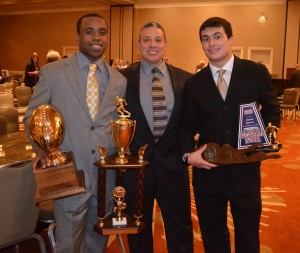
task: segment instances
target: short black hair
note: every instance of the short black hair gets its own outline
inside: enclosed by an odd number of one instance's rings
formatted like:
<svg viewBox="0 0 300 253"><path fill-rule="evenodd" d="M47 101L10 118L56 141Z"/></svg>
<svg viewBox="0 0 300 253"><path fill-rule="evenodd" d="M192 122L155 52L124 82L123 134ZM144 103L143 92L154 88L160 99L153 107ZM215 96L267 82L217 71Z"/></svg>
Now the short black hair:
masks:
<svg viewBox="0 0 300 253"><path fill-rule="evenodd" d="M166 37L164 27L163 29L162 25L156 22L150 22L146 23L140 30L140 34L145 28L153 27L156 27L160 29L161 30L162 30L164 37L164 38L166 42ZM139 35L139 39L140 41L140 37Z"/></svg>
<svg viewBox="0 0 300 253"><path fill-rule="evenodd" d="M108 26L106 20L100 15L96 13L90 13L86 14L82 16L78 19L76 27L78 35L80 33L80 29L81 25L83 19L87 17L98 17L104 20L107 26Z"/></svg>
<svg viewBox="0 0 300 253"><path fill-rule="evenodd" d="M200 41L201 39L201 32L207 28L210 27L223 27L226 34L228 38L232 37L233 35L231 24L226 20L220 17L212 17L203 22L201 26L200 27L199 31Z"/></svg>

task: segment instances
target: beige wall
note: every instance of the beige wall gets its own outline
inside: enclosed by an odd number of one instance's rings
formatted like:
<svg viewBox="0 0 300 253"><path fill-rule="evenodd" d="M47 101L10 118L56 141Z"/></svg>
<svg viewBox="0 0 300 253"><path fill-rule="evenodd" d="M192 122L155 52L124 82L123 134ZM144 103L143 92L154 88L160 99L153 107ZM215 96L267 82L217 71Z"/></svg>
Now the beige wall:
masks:
<svg viewBox="0 0 300 253"><path fill-rule="evenodd" d="M68 13L52 13L38 14L16 15L0 16L0 32L1 36L0 45L0 62L2 69L15 70L24 70L26 64L34 51L38 53L40 58L40 65L44 65L46 60L46 54L49 49L53 49L60 52L63 57L63 46L77 46L76 35L76 23L79 17L87 12L70 12ZM109 22L109 10L97 12L101 15ZM109 47L106 51L109 52Z"/></svg>
<svg viewBox="0 0 300 253"><path fill-rule="evenodd" d="M300 62L300 52L299 48L300 44L299 37L300 27L300 1L291 1L288 5L288 11L287 28L286 49L285 65L285 69L284 69L286 72L286 68L294 68L296 64ZM286 75L285 73L284 76ZM298 62L297 61L298 58Z"/></svg>
<svg viewBox="0 0 300 253"><path fill-rule="evenodd" d="M193 72L196 64L202 59L207 61L203 53L199 39L198 32L200 24L206 19L212 16L220 16L229 20L233 27L233 31L235 38L235 47L242 47L244 52L244 58L247 58L247 51L249 47L262 47L273 48L274 55L273 68L273 74L277 74L278 78L282 76L283 66L285 23L286 8L285 4L277 4L259 5L213 6L207 6L156 8L139 8L135 9L133 42L133 60L139 53L137 47L137 42L139 30L142 25L149 21L156 21L161 23L165 27L168 43L168 48L166 57L169 58L169 62L188 71ZM0 31L1 35L0 62L2 69L15 70L23 70L33 51L39 52L41 65L45 64L45 57L48 50L53 49L57 50L62 54L63 46L77 46L75 25L78 17L87 12L71 12L69 13L52 13L40 14L0 16ZM263 25L258 24L258 18L263 12L267 17L267 24ZM110 14L109 10L98 11L109 21L110 19ZM293 45L291 49L285 53L291 54L296 51ZM110 57L108 48L106 55L107 62L109 62ZM299 19L299 11L293 14ZM295 5L299 6L300 1L295 1ZM289 59L289 64L293 63Z"/></svg>
<svg viewBox="0 0 300 253"><path fill-rule="evenodd" d="M248 47L269 47L273 48L274 52L273 73L281 75L282 68L285 21L285 5L276 4L274 5L225 6L205 7L167 8L157 9L137 9L135 18L134 53L138 55L137 43L136 43L140 27L145 23L149 21L156 21L162 24L166 32L168 43L168 48L167 57L171 63L189 71L193 72L197 63L202 59L208 62L202 50L198 33L201 23L208 18L214 16L219 16L224 18L231 22L235 39L234 47L243 47L244 54L243 58L247 58ZM263 11L267 17L267 24L262 25L258 23L258 18Z"/></svg>

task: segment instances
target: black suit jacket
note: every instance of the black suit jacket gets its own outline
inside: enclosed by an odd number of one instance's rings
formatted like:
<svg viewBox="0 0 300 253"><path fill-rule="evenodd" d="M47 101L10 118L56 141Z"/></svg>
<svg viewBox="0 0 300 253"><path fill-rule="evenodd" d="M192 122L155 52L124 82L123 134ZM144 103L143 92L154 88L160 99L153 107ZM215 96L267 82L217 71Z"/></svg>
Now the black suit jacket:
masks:
<svg viewBox="0 0 300 253"><path fill-rule="evenodd" d="M187 175L184 165L181 160L178 143L178 133L181 113L182 111L182 94L185 81L189 78L192 74L168 64L167 65L170 74L174 95L174 107L165 131L163 135L157 143L155 143L153 136L142 108L140 100L140 95L139 91L140 87L140 63L136 63L127 68L120 70L123 75L127 78L126 100L128 105L127 109L131 114L132 119L136 120L136 133L130 146L130 150L133 155L137 155L138 149L148 143L144 158L150 162L150 167L155 166L163 168L160 172L161 172L159 180L166 180L171 183L171 178L175 178L183 174Z"/></svg>
<svg viewBox="0 0 300 253"><path fill-rule="evenodd" d="M194 147L194 136L197 131L200 135L198 146L211 142L217 143L221 145L226 143L236 147L238 143L239 109L240 104L246 103L255 102L262 107L261 112L263 120L266 124L270 122L277 126L280 124L280 110L272 84L272 80L265 66L248 60L243 60L235 57L228 93L224 102L216 86L209 66L206 67L187 81L184 90L184 107L182 115L180 137L181 153L191 152ZM232 180L241 194L250 194L259 191L260 187L260 162L236 165L224 166L220 166L211 170L201 169L194 169L194 174L197 178L200 189L204 192L216 193L219 189L223 179Z"/></svg>

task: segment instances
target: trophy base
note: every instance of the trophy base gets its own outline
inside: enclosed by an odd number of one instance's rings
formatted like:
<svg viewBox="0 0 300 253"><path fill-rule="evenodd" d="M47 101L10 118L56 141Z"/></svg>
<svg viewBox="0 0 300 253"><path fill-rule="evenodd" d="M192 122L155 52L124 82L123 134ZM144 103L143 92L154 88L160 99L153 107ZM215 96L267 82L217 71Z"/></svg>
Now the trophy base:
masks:
<svg viewBox="0 0 300 253"><path fill-rule="evenodd" d="M76 170L76 166L73 154L72 152L64 153L67 159L66 163L62 165L50 167L44 169L40 168L35 170L35 176L37 184L36 199L36 203L47 200L54 199L64 198L70 196L84 193L85 189L84 172L80 170Z"/></svg>
<svg viewBox="0 0 300 253"><path fill-rule="evenodd" d="M137 234L141 232L141 231L145 229L145 223L141 221L139 225L136 224L136 219L128 215L122 213L123 217L124 215L123 220L126 219L127 223L128 224L122 225L114 225L113 223L113 219L117 219L116 218L115 214L113 214L108 217L104 219L103 220L103 226L100 225L100 222L95 225L94 226L94 231L104 236L106 235L127 234Z"/></svg>
<svg viewBox="0 0 300 253"><path fill-rule="evenodd" d="M257 162L269 159L277 159L282 156L278 154L273 154L267 155L267 153L273 152L277 152L281 149L282 145L277 143L277 146L272 145L263 147L258 144L254 144L246 149L236 149L228 144L224 144L223 147L216 143L208 143L206 148L202 154L203 159L211 163L218 165L224 165L233 164L246 163Z"/></svg>

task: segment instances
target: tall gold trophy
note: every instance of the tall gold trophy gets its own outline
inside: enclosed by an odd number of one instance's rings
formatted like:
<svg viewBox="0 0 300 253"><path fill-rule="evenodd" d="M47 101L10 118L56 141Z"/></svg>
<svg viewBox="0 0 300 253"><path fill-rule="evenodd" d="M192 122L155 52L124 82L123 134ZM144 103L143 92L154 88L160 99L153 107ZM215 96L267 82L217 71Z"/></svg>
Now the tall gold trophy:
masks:
<svg viewBox="0 0 300 253"><path fill-rule="evenodd" d="M118 149L118 156L115 161L119 164L124 164L128 163L128 160L125 155L126 148L128 147L132 140L134 136L136 124L136 121L129 119L131 115L131 113L126 110L125 107L127 105L126 100L116 96L117 111L120 117L111 122L111 132L113 141L115 145Z"/></svg>
<svg viewBox="0 0 300 253"><path fill-rule="evenodd" d="M85 192L84 177L83 171L77 170L74 158L72 152L60 153L59 147L64 138L65 130L65 126L63 118L57 109L53 106L49 104L42 104L32 114L29 127L29 132L34 143L44 150L50 163L50 167L43 169L39 168L35 170L35 175L37 183L36 202L39 202L50 199L56 199L78 194Z"/></svg>
<svg viewBox="0 0 300 253"><path fill-rule="evenodd" d="M139 220L143 215L143 203L144 181L144 170L149 164L149 162L143 159L144 153L147 145L145 145L139 149L138 157L135 157L126 153L126 150L133 139L137 121L130 119L131 113L125 109L127 105L126 100L117 96L116 101L117 112L119 117L111 122L111 131L112 139L118 151L114 154L107 156L106 150L103 146L97 145L100 153L100 160L95 162L95 164L98 168L98 214L99 222L94 227L94 231L102 235L137 234L145 228L145 224ZM133 217L128 215L123 212L126 208L125 198L126 191L123 185L123 177L127 170L128 169L135 169L137 180L134 213ZM108 217L105 217L105 205L106 183L106 169L112 169L117 170L117 187L112 191L116 205L114 213Z"/></svg>

